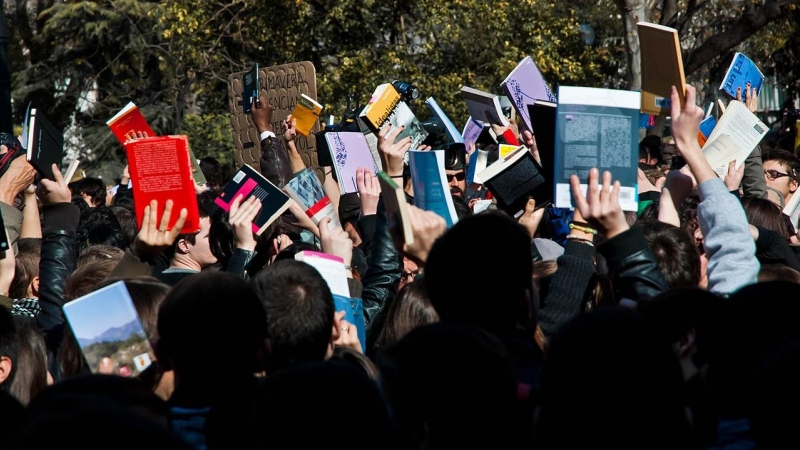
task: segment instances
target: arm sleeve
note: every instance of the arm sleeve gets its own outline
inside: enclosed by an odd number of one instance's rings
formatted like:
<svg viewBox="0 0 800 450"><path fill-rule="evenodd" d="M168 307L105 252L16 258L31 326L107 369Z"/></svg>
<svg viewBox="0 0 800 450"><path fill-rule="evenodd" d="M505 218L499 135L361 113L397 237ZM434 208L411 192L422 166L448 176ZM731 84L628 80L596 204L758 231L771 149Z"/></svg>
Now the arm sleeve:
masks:
<svg viewBox="0 0 800 450"><path fill-rule="evenodd" d="M589 283L595 272L593 257L595 253L595 247L582 243L569 241L566 245L564 254L557 259L558 267L550 283L550 289L539 312L538 322L545 336L551 336L567 321L580 314L585 293Z"/></svg>
<svg viewBox="0 0 800 450"><path fill-rule="evenodd" d="M728 192L722 180L715 178L699 184L698 189L701 201L697 210L698 219L704 238L704 246L708 259L708 290L720 294L729 294L746 285L756 283L760 265L755 255L755 244L750 233L746 216L740 202Z"/></svg>
<svg viewBox="0 0 800 450"><path fill-rule="evenodd" d="M743 197L767 198L766 181L764 177L762 155L760 146L757 146L753 152L745 159L745 163L744 175L742 181Z"/></svg>
<svg viewBox="0 0 800 450"><path fill-rule="evenodd" d="M606 259L612 279L617 299L626 299L638 302L647 300L669 289L669 287L646 241L641 227L635 225L628 230L599 245L597 249Z"/></svg>
<svg viewBox="0 0 800 450"><path fill-rule="evenodd" d="M269 136L261 140L261 146L262 154L259 162L262 175L279 188L283 188L287 182L291 180L292 176L291 166L289 165L288 155L280 141L277 137Z"/></svg>
<svg viewBox="0 0 800 450"><path fill-rule="evenodd" d="M759 232L759 236L756 242L756 255L759 261L766 264L775 263L785 265L795 270L800 271L800 261L787 241L779 234L760 226L756 226Z"/></svg>

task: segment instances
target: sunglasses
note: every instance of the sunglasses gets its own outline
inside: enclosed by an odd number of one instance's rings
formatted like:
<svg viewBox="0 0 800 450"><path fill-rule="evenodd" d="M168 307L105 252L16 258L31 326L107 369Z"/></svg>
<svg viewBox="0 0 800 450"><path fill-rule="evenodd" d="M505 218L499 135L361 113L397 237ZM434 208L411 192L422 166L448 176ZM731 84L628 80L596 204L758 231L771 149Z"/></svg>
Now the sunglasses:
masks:
<svg viewBox="0 0 800 450"><path fill-rule="evenodd" d="M775 170L765 170L764 173L768 180L773 181L780 178L785 177L790 177L791 175L787 173L782 173Z"/></svg>
<svg viewBox="0 0 800 450"><path fill-rule="evenodd" d="M463 171L455 174L446 174L447 180L449 182L451 182L454 178L459 181L463 181L467 175Z"/></svg>

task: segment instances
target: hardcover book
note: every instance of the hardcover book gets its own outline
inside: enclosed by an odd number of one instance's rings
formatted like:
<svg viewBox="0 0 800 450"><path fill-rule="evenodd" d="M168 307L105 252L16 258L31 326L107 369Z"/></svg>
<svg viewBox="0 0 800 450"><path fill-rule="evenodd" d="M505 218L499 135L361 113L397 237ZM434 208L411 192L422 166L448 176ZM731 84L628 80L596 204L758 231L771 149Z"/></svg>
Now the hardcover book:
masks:
<svg viewBox="0 0 800 450"><path fill-rule="evenodd" d="M63 312L88 365L92 373L114 374L126 377L136 377L155 361L155 354L124 282L119 281L63 305Z"/></svg>
<svg viewBox="0 0 800 450"><path fill-rule="evenodd" d="M676 86L682 107L684 105L686 85L679 38L676 29L657 24L645 22L638 22L637 27L641 52L642 87L641 92L641 112L657 115L670 113L671 86Z"/></svg>
<svg viewBox="0 0 800 450"><path fill-rule="evenodd" d="M403 186L396 183L393 178L384 172L379 172L378 177L381 188L381 196L384 202L387 214L390 220L400 231L403 241L407 244L413 244L415 240L411 226L408 207Z"/></svg>
<svg viewBox="0 0 800 450"><path fill-rule="evenodd" d="M529 197L535 198L537 209L544 207L551 203L553 196L553 186L552 179L546 178L542 167L537 163L528 149L524 146L519 146L515 151L492 164L479 174L480 178L498 201L498 207L504 210L513 217L517 218L523 214Z"/></svg>
<svg viewBox="0 0 800 450"><path fill-rule="evenodd" d="M62 168L63 154L63 144L64 142L62 133L44 116L43 112L39 111L35 108L31 108L26 121L28 133L27 140L27 159L42 177L52 180L54 179L52 164L56 164L60 170Z"/></svg>
<svg viewBox="0 0 800 450"><path fill-rule="evenodd" d="M325 137L332 156L334 168L339 185L342 194L358 192L356 180L356 169L362 167L369 170L375 175L378 171L371 150L363 133L359 132L327 132Z"/></svg>
<svg viewBox="0 0 800 450"><path fill-rule="evenodd" d="M724 91L733 98L737 98L737 90L741 88L741 94L744 99L747 85L749 82L751 89L755 89L756 93L760 93L764 80L764 76L754 62L742 53L737 52L734 57L724 77L719 89Z"/></svg>
<svg viewBox="0 0 800 450"><path fill-rule="evenodd" d="M254 195L262 201L262 206L252 225L253 232L258 235L264 232L269 225L288 209L292 200L288 195L265 178L262 174L245 163L223 189L219 196L215 201L216 205L226 212L230 212L230 206L237 196L242 195L242 202Z"/></svg>
<svg viewBox="0 0 800 450"><path fill-rule="evenodd" d="M462 86L461 90L461 94L466 103L469 113L473 119L507 127L509 124L508 120L503 113L500 105L499 98L495 95L466 86Z"/></svg>
<svg viewBox="0 0 800 450"><path fill-rule="evenodd" d="M326 217L330 218L329 230L341 225L337 213L330 199L325 193L323 188L315 171L310 168L306 168L294 177L284 186L284 190L289 196L293 200L303 209L308 217L311 218L315 225L318 225L321 220Z"/></svg>
<svg viewBox="0 0 800 450"><path fill-rule="evenodd" d="M556 120L557 104L552 102L536 100L533 105L529 106L529 113L532 120L532 128L542 165L546 168L551 168L547 173L552 180L552 170L554 158L556 135Z"/></svg>
<svg viewBox="0 0 800 450"><path fill-rule="evenodd" d="M523 120L525 127L529 130L533 130L532 123L528 108L533 105L534 101L541 100L552 102L556 102L556 99L546 81L530 56L526 56L506 78L501 84L511 102L519 115Z"/></svg>
<svg viewBox="0 0 800 450"><path fill-rule="evenodd" d="M173 208L168 229L173 227L181 209L186 207L188 215L180 234L194 233L200 229L200 220L196 194L191 171L191 166L188 148L188 138L184 136L166 136L162 137L153 137L128 141L124 145L126 151L138 224L141 226L145 207L153 200L158 201L158 217L162 216L167 200L173 200Z"/></svg>
<svg viewBox="0 0 800 450"><path fill-rule="evenodd" d="M129 102L126 106L110 119L106 123L120 143L124 144L126 141L138 138L138 133L142 133L146 137L155 137L156 135L138 108L133 102Z"/></svg>
<svg viewBox="0 0 800 450"><path fill-rule="evenodd" d="M561 86L559 90L556 123L555 162L555 206L559 208L569 208L573 206L569 177L577 173L584 193L587 188L588 175L591 168L595 167L601 172L610 171L614 181L620 181L619 202L624 211L638 211L638 196L637 191L640 93L633 91Z"/></svg>
<svg viewBox="0 0 800 450"><path fill-rule="evenodd" d="M413 150L408 152L410 165L412 183L414 191L414 204L421 209L434 212L444 218L449 228L458 221L444 167L444 150L421 151Z"/></svg>
<svg viewBox="0 0 800 450"><path fill-rule="evenodd" d="M259 99L260 95L259 64L255 63L251 70L242 75L243 91L242 100L243 111L246 115L251 113L252 103Z"/></svg>
<svg viewBox="0 0 800 450"><path fill-rule="evenodd" d="M459 133L457 129L448 116L447 116L433 97L429 97L426 101L426 104L434 115L439 118L442 123L444 124L446 133L448 137L448 142L463 143L463 138L461 133Z"/></svg>
<svg viewBox="0 0 800 450"><path fill-rule="evenodd" d="M306 137L310 135L312 130L319 121L319 118L324 106L305 94L301 94L291 115L291 120L296 120L296 131L301 135Z"/></svg>
<svg viewBox="0 0 800 450"><path fill-rule="evenodd" d="M402 101L400 95L390 83L386 83L377 87L369 102L358 116L377 134L387 123L391 125L390 131L399 126L406 127L396 138L397 141L409 136L411 137L411 149L418 149L427 136L427 132L406 103Z"/></svg>

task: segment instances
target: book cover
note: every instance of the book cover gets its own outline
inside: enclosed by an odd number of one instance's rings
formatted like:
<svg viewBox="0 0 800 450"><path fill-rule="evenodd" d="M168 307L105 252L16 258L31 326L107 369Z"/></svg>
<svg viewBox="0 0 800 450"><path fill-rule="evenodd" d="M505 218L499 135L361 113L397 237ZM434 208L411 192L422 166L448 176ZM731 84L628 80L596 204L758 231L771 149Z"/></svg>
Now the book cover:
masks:
<svg viewBox="0 0 800 450"><path fill-rule="evenodd" d="M551 203L553 196L553 186L552 179L546 178L542 167L537 163L528 149L524 146L519 146L512 153L497 161L480 173L480 177L498 201L498 206L517 219L523 213L529 197L535 198L537 210Z"/></svg>
<svg viewBox="0 0 800 450"><path fill-rule="evenodd" d="M533 132L536 142L537 148L543 167L548 168L552 168L554 159L556 132L556 120L557 104L552 102L536 100L533 105L529 106L529 113L532 120Z"/></svg>
<svg viewBox="0 0 800 450"><path fill-rule="evenodd" d="M343 319L349 323L357 329L359 341L361 345L362 353L366 353L366 330L365 319L363 309L363 302L361 298L351 298L348 296L344 296L333 294L335 310L338 312L344 311L345 315Z"/></svg>
<svg viewBox="0 0 800 450"><path fill-rule="evenodd" d="M645 22L638 22L637 27L641 52L642 87L641 92L641 112L657 115L670 113L670 106L671 86L676 86L680 97L681 107L684 103L686 86L679 37L676 29L657 24Z"/></svg>
<svg viewBox="0 0 800 450"><path fill-rule="evenodd" d="M188 215L180 234L194 233L200 229L200 220L196 194L191 171L188 148L188 139L184 136L165 136L163 137L153 137L128 141L124 145L127 156L132 185L134 202L138 223L141 227L145 207L154 199L158 201L158 217L162 216L167 200L172 200L174 205L168 229L173 227L181 209L186 207Z"/></svg>
<svg viewBox="0 0 800 450"><path fill-rule="evenodd" d="M410 222L408 206L402 185L397 184L394 179L384 172L379 172L378 177L381 188L381 194L390 222L399 229L404 242L407 244L413 244L415 240Z"/></svg>
<svg viewBox="0 0 800 450"><path fill-rule="evenodd" d="M468 187L474 184L483 184L483 181L480 177L480 173L488 167L489 150L477 150L469 156L466 175L467 181L467 185Z"/></svg>
<svg viewBox="0 0 800 450"><path fill-rule="evenodd" d="M736 170L742 165L744 161L761 141L770 129L762 122L741 102L733 101L728 106L725 113L721 116L703 147L705 153L706 147L713 144L715 140L722 136L728 136L731 141L725 146L734 146L737 152L736 161ZM727 173L727 164L731 161L729 160L717 166L712 165L717 173L723 176Z"/></svg>
<svg viewBox="0 0 800 450"><path fill-rule="evenodd" d="M472 153L475 149L475 145L482 132L484 127L483 123L470 117L467 121L462 132L463 142L465 146L467 153Z"/></svg>
<svg viewBox="0 0 800 450"><path fill-rule="evenodd" d="M380 130L401 100L401 96L393 86L389 83L385 83L378 86L373 93L367 105L364 107L359 115L373 130Z"/></svg>
<svg viewBox="0 0 800 450"><path fill-rule="evenodd" d="M356 117L356 124L358 125L359 129L364 135L367 142L370 148L374 162L379 171L384 169L383 168L381 157L377 147L378 141L376 134L372 130L361 117Z"/></svg>
<svg viewBox="0 0 800 450"><path fill-rule="evenodd" d="M448 142L463 143L463 137L461 133L459 133L455 126L448 116L447 116L433 97L430 97L426 100L426 104L434 115L439 118L444 125L448 138Z"/></svg>
<svg viewBox="0 0 800 450"><path fill-rule="evenodd" d="M341 225L336 211L330 199L325 193L322 185L315 171L310 168L306 168L295 176L284 186L284 190L305 212L308 217L311 218L314 224L318 225L321 220L326 217L331 218L329 228L331 229Z"/></svg>
<svg viewBox="0 0 800 450"><path fill-rule="evenodd" d="M127 377L135 377L149 367L155 360L155 355L124 282L119 281L63 305L63 312L88 365L92 373L114 374Z"/></svg>
<svg viewBox="0 0 800 450"><path fill-rule="evenodd" d="M470 116L474 119L494 124L505 126L509 125L508 120L503 113L497 96L493 94L488 93L466 86L462 86L461 91L462 98L465 100Z"/></svg>
<svg viewBox="0 0 800 450"><path fill-rule="evenodd" d="M243 111L246 115L251 113L252 103L259 99L260 93L259 64L255 63L251 70L243 74L242 78L243 89L242 100Z"/></svg>
<svg viewBox="0 0 800 450"><path fill-rule="evenodd" d="M701 121L699 131L698 142L702 148L704 146L708 138L711 134L717 123L715 116L708 116Z"/></svg>
<svg viewBox="0 0 800 450"><path fill-rule="evenodd" d="M543 100L556 103L556 99L551 90L548 84L530 56L526 56L505 79L501 84L511 102L519 115L523 120L525 127L529 130L533 130L532 123L528 108L531 105L537 100Z"/></svg>
<svg viewBox="0 0 800 450"><path fill-rule="evenodd" d="M369 170L375 175L378 171L377 167L373 159L372 153L363 133L359 132L329 132L324 135L332 155L333 163L340 189L342 194L358 192L356 180L356 172L357 168L362 167Z"/></svg>
<svg viewBox="0 0 800 450"><path fill-rule="evenodd" d="M413 150L408 152L410 165L412 183L414 191L414 204L421 209L434 212L444 218L449 228L458 221L444 167L444 150L421 151Z"/></svg>
<svg viewBox="0 0 800 450"><path fill-rule="evenodd" d="M310 135L314 127L319 121L319 117L323 109L323 105L319 103L310 97L304 94L301 94L292 112L291 117L292 120L296 120L296 131L301 135L306 137Z"/></svg>
<svg viewBox="0 0 800 450"><path fill-rule="evenodd" d="M47 119L43 113L35 108L31 108L26 123L28 124L27 151L27 159L42 177L52 180L54 179L52 164L56 164L60 170L62 168L64 139L62 133Z"/></svg>
<svg viewBox="0 0 800 450"><path fill-rule="evenodd" d="M719 177L724 179L727 174L729 163L738 159L742 153L739 148L728 135L721 135L703 146L703 153L709 163Z"/></svg>
<svg viewBox="0 0 800 450"><path fill-rule="evenodd" d="M316 269L327 283L330 289L332 294L346 297L350 296L348 280L347 276L349 272L345 267L343 259L341 257L317 251L304 250L295 254L295 259L307 263Z"/></svg>
<svg viewBox="0 0 800 450"><path fill-rule="evenodd" d="M498 147L499 155L499 159L501 159L507 156L517 150L518 146L505 144L500 144Z"/></svg>
<svg viewBox="0 0 800 450"><path fill-rule="evenodd" d="M764 76L755 63L744 54L737 52L734 57L720 85L719 90L723 90L733 98L737 98L737 89L741 89L743 99L746 94L747 83L758 93L760 93L764 80Z"/></svg>
<svg viewBox="0 0 800 450"><path fill-rule="evenodd" d="M263 204L253 223L252 229L255 234L260 235L273 221L277 219L289 208L291 200L287 194L269 181L260 173L248 165L243 165L223 189L219 196L215 201L216 205L226 212L230 212L230 205L239 194L243 195L242 203L251 196L257 196Z"/></svg>
<svg viewBox="0 0 800 450"><path fill-rule="evenodd" d="M141 132L146 137L155 137L156 135L138 108L133 102L129 102L126 106L110 119L106 123L119 142L123 144L129 140L136 139Z"/></svg>
<svg viewBox="0 0 800 450"><path fill-rule="evenodd" d="M624 211L638 211L638 195L637 191L639 131L638 127L640 100L640 92L607 89L559 86L556 123L555 160L555 206L559 208L569 208L573 206L569 179L572 174L578 174L584 193L587 188L588 175L591 168L595 167L601 172L610 171L614 181L620 181L619 203Z"/></svg>

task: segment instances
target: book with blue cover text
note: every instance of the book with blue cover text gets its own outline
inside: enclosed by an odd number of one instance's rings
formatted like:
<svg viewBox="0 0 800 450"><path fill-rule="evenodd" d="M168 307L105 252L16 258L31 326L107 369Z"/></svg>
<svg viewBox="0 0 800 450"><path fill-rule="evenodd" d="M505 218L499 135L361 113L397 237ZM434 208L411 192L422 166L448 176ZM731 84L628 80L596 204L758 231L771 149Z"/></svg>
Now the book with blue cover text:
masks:
<svg viewBox="0 0 800 450"><path fill-rule="evenodd" d="M745 97L747 83L750 83L751 89L755 89L756 93L760 93L764 80L764 76L754 62L742 53L737 52L734 57L720 85L719 89L724 91L733 98L737 98L737 89L741 89L743 99Z"/></svg>

